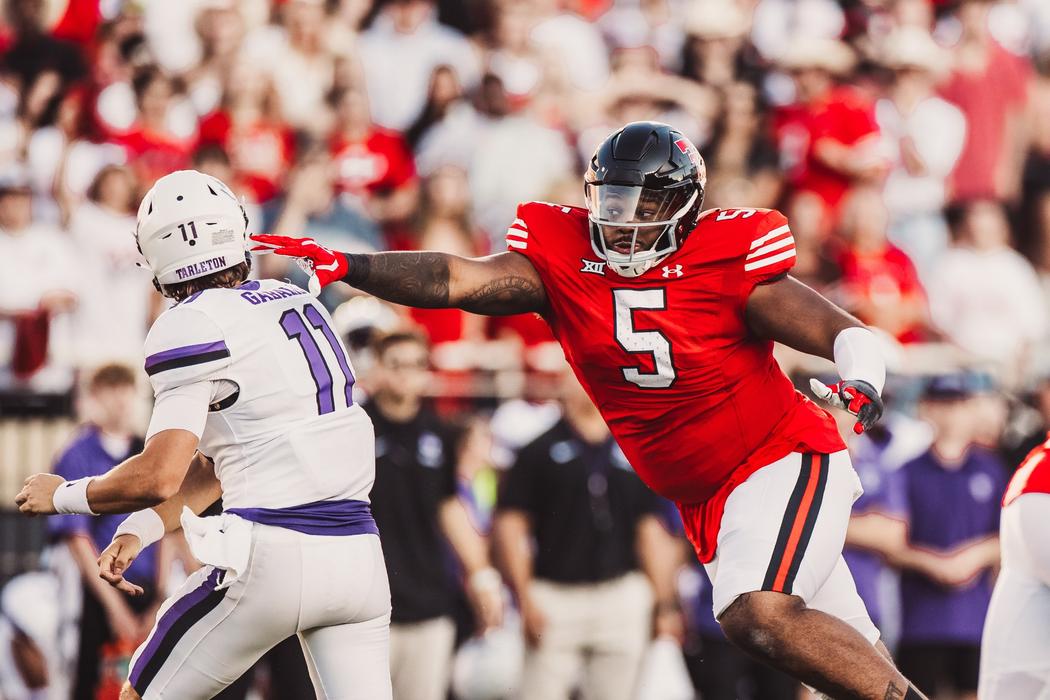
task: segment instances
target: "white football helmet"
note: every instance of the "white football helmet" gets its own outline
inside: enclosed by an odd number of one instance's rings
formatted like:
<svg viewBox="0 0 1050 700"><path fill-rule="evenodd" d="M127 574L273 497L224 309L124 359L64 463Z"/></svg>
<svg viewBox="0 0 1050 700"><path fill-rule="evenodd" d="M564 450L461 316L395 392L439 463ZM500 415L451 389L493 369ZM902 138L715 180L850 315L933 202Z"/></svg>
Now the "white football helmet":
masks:
<svg viewBox="0 0 1050 700"><path fill-rule="evenodd" d="M143 198L138 211L135 238L140 250L159 285L168 285L208 275L237 265L248 260L247 217L241 204L229 188L218 179L194 170L174 171L159 179Z"/></svg>

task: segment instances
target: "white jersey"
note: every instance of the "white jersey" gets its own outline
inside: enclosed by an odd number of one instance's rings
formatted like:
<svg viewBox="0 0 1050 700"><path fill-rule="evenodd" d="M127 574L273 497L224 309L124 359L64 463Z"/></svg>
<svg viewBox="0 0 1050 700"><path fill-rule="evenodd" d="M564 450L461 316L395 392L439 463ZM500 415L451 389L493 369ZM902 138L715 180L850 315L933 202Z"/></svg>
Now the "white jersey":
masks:
<svg viewBox="0 0 1050 700"><path fill-rule="evenodd" d="M167 428L187 429L201 436L200 451L214 461L226 508L283 508L326 500L367 500L374 480L374 434L370 418L352 400L353 368L326 310L304 290L288 283L268 280L247 282L234 289L214 288L193 295L159 316L145 343L146 367L157 401L147 438Z"/></svg>
<svg viewBox="0 0 1050 700"><path fill-rule="evenodd" d="M1028 492L1018 496L1003 508L1000 530L1002 565L986 618L982 641L978 695L983 700L1050 700L1050 515L1050 493Z"/></svg>

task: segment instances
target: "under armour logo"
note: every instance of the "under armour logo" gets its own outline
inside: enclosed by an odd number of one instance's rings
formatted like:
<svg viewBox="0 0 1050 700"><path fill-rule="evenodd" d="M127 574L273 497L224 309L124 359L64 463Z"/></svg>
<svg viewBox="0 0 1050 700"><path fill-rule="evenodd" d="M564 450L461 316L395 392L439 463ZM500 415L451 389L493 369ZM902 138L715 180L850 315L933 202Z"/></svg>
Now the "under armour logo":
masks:
<svg viewBox="0 0 1050 700"><path fill-rule="evenodd" d="M605 276L605 265L604 261L597 260L599 261L584 259L580 259L583 266L579 272L596 274Z"/></svg>
<svg viewBox="0 0 1050 700"><path fill-rule="evenodd" d="M664 266L662 269L662 278L669 278L672 276L677 277L681 277L683 274L683 266L680 264L678 264L673 267L669 266Z"/></svg>

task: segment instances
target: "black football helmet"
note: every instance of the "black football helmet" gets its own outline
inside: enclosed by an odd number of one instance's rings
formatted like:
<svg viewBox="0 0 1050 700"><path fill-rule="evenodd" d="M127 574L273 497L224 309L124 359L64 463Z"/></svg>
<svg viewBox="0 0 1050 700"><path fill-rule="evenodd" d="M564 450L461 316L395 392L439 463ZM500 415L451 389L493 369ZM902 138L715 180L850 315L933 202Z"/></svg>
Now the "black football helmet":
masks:
<svg viewBox="0 0 1050 700"><path fill-rule="evenodd" d="M630 123L606 138L596 149L585 177L585 193L589 214L591 241L594 251L614 271L623 276L637 277L677 250L699 219L706 187L706 166L696 147L683 134L667 124L645 121ZM645 245L651 238L652 243L642 250L636 250L639 240Z"/></svg>

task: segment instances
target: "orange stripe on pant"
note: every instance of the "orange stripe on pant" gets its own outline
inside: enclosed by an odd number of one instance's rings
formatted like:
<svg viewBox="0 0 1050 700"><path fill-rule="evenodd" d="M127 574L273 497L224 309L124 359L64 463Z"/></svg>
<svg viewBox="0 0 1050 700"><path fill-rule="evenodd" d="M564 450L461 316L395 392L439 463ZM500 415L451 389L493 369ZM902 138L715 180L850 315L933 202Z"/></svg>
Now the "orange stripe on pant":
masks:
<svg viewBox="0 0 1050 700"><path fill-rule="evenodd" d="M773 583L772 591L784 592L784 585L808 516L813 503L821 472L821 455L817 454L810 455L812 461L809 476L801 502L794 518L789 538Z"/></svg>

